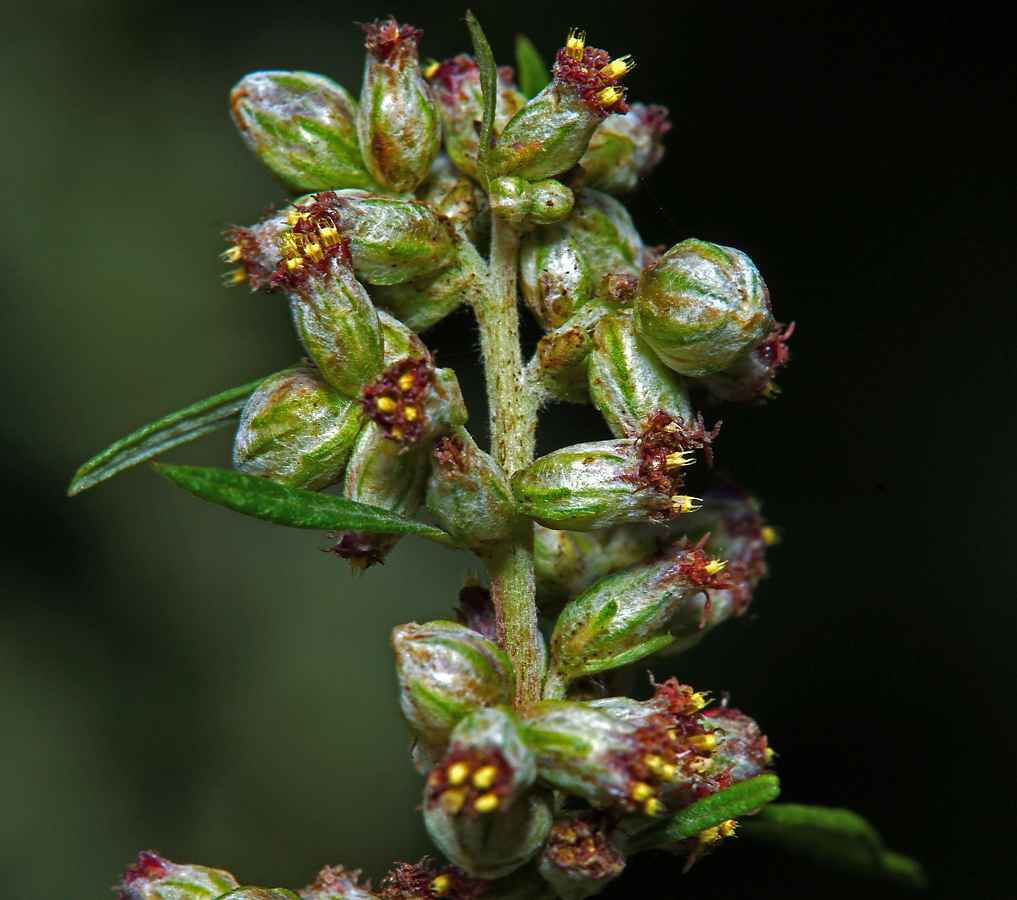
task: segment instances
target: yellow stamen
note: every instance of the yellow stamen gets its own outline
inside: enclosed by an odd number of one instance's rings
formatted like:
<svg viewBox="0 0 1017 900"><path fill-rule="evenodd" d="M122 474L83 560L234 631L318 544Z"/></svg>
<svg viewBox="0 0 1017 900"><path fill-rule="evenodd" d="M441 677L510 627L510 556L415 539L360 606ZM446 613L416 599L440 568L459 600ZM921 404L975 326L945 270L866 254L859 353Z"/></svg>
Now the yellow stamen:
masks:
<svg viewBox="0 0 1017 900"><path fill-rule="evenodd" d="M678 769L673 765L668 763L661 757L653 754L649 754L644 757L644 762L650 770L652 772L664 781L670 781L674 779Z"/></svg>
<svg viewBox="0 0 1017 900"><path fill-rule="evenodd" d="M767 546L772 546L779 542L779 535L773 527L766 525L761 528L761 535Z"/></svg>
<svg viewBox="0 0 1017 900"><path fill-rule="evenodd" d="M248 273L242 266L229 271L224 276L224 282L226 286L231 287L239 285L248 282Z"/></svg>
<svg viewBox="0 0 1017 900"><path fill-rule="evenodd" d="M479 797L473 804L476 811L482 813L492 812L498 808L500 802L498 796L493 793L488 793Z"/></svg>
<svg viewBox="0 0 1017 900"><path fill-rule="evenodd" d="M238 246L233 246L221 254L221 258L228 263L234 263L240 260L242 256L242 252Z"/></svg>
<svg viewBox="0 0 1017 900"><path fill-rule="evenodd" d="M701 498L697 498L685 495L677 495L671 499L671 504L674 511L680 514L693 512L701 508Z"/></svg>
<svg viewBox="0 0 1017 900"><path fill-rule="evenodd" d="M447 773L447 780L450 785L457 786L463 784L469 776L470 769L468 764L463 761L458 761L449 766Z"/></svg>
<svg viewBox="0 0 1017 900"><path fill-rule="evenodd" d="M691 745L701 752L707 752L712 753L717 747L720 741L715 733L709 733L707 734L697 735L690 738Z"/></svg>
<svg viewBox="0 0 1017 900"><path fill-rule="evenodd" d="M378 411L384 414L389 414L395 412L398 407L397 401L390 397L386 396L380 396L375 401L375 405Z"/></svg>
<svg viewBox="0 0 1017 900"><path fill-rule="evenodd" d="M735 832L738 822L732 818L721 823L719 827L721 836L726 837L731 837Z"/></svg>
<svg viewBox="0 0 1017 900"><path fill-rule="evenodd" d="M641 803L653 796L653 788L649 785L643 782L635 782L630 791L630 796L637 802Z"/></svg>
<svg viewBox="0 0 1017 900"><path fill-rule="evenodd" d="M688 762L688 767L693 773L700 774L710 767L711 761L705 757L698 757Z"/></svg>
<svg viewBox="0 0 1017 900"><path fill-rule="evenodd" d="M326 219L318 223L318 232L322 242L327 247L334 246L339 240L339 231L331 221Z"/></svg>
<svg viewBox="0 0 1017 900"><path fill-rule="evenodd" d="M691 715L705 708L709 701L708 692L695 692L686 703L682 710L683 715Z"/></svg>
<svg viewBox="0 0 1017 900"><path fill-rule="evenodd" d="M777 395L781 392L779 387L771 379L763 388L760 392L765 398L771 398Z"/></svg>
<svg viewBox="0 0 1017 900"><path fill-rule="evenodd" d="M438 896L445 894L451 886L451 878L447 875L438 875L430 884L431 891Z"/></svg>
<svg viewBox="0 0 1017 900"><path fill-rule="evenodd" d="M576 60L581 60L583 57L585 46L586 33L573 28L570 32L567 39L565 49L567 55Z"/></svg>
<svg viewBox="0 0 1017 900"><path fill-rule="evenodd" d="M630 54L625 56L615 59L600 69L600 74L607 78L620 78L633 69L635 64Z"/></svg>
<svg viewBox="0 0 1017 900"><path fill-rule="evenodd" d="M477 770L472 779L472 783L478 790L487 790L493 785L497 775L497 768L493 765L487 765Z"/></svg>
<svg viewBox="0 0 1017 900"><path fill-rule="evenodd" d="M611 85L597 92L595 95L597 102L603 107L608 107L613 105L619 101L623 95L621 91Z"/></svg>
<svg viewBox="0 0 1017 900"><path fill-rule="evenodd" d="M286 223L292 228L300 222L301 216L299 212L295 209L289 209L286 214Z"/></svg>
<svg viewBox="0 0 1017 900"><path fill-rule="evenodd" d="M771 747L767 747L764 754L764 765L769 765L773 759L776 755L776 753Z"/></svg>
<svg viewBox="0 0 1017 900"><path fill-rule="evenodd" d="M711 575L717 574L719 572L726 566L726 561L717 559L709 561L704 567L705 571Z"/></svg>
<svg viewBox="0 0 1017 900"><path fill-rule="evenodd" d="M440 796L439 801L443 809L452 816L460 811L466 799L465 791L456 789L444 791Z"/></svg>
<svg viewBox="0 0 1017 900"><path fill-rule="evenodd" d="M397 384L400 389L405 392L410 390L416 384L416 378L415 374L411 372L407 372L401 376L397 381Z"/></svg>
<svg viewBox="0 0 1017 900"><path fill-rule="evenodd" d="M698 833L697 838L701 844L706 844L711 843L718 839L720 830L719 826L713 826Z"/></svg>
<svg viewBox="0 0 1017 900"><path fill-rule="evenodd" d="M404 432L399 426L395 426L391 428L390 433L393 439L400 441L404 438Z"/></svg>
<svg viewBox="0 0 1017 900"><path fill-rule="evenodd" d="M665 464L668 469L673 469L688 466L694 464L695 460L690 451L676 451L665 456Z"/></svg>
<svg viewBox="0 0 1017 900"><path fill-rule="evenodd" d="M435 61L432 61L421 70L424 78L429 79L436 73L440 66L439 62Z"/></svg>
<svg viewBox="0 0 1017 900"><path fill-rule="evenodd" d="M650 816L658 816L666 812L666 807L661 801L656 798L650 798L645 803L643 807L644 813Z"/></svg>
<svg viewBox="0 0 1017 900"><path fill-rule="evenodd" d="M403 409L404 418L408 422L413 422L417 420L419 416L418 410L415 406L409 405Z"/></svg>
<svg viewBox="0 0 1017 900"><path fill-rule="evenodd" d="M310 258L315 262L320 262L325 255L321 246L317 241L310 240L305 244L304 251L304 255Z"/></svg>

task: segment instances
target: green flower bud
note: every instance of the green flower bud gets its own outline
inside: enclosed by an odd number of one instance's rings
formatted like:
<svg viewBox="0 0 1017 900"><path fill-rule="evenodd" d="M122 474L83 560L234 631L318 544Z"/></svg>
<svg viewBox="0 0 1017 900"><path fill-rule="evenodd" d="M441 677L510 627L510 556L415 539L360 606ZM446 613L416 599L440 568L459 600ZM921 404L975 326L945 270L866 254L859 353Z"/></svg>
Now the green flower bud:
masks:
<svg viewBox="0 0 1017 900"><path fill-rule="evenodd" d="M546 793L529 789L537 776L534 755L520 737L518 718L509 708L480 709L466 716L453 730L449 749L439 765L428 774L425 791L424 818L430 836L452 862L474 876L492 879L507 875L532 858L541 847L552 824L552 814Z"/></svg>
<svg viewBox="0 0 1017 900"><path fill-rule="evenodd" d="M260 887L247 886L241 887L222 895L218 900L255 900L302 900L298 895L284 888L276 888L272 889Z"/></svg>
<svg viewBox="0 0 1017 900"><path fill-rule="evenodd" d="M244 140L274 176L286 187L296 193L342 188L378 189L378 185L365 169L359 149L356 128L357 104L339 84L310 72L253 72L241 80L231 93L231 112Z"/></svg>
<svg viewBox="0 0 1017 900"><path fill-rule="evenodd" d="M552 530L536 525L534 541L535 571L537 582L537 601L542 615L556 618L566 603L576 598L604 576L637 562L659 549L666 536L659 527L648 524L629 524L590 533Z"/></svg>
<svg viewBox="0 0 1017 900"><path fill-rule="evenodd" d="M382 370L382 334L377 312L369 296L354 275L347 242L342 240L322 251L320 244L310 245L291 232L283 235L282 251L284 259L272 280L273 286L284 290L288 296L294 321L305 348L328 382L346 396L357 396L362 385Z"/></svg>
<svg viewBox="0 0 1017 900"><path fill-rule="evenodd" d="M653 521L662 522L695 508L692 498L678 493L682 483L681 468L691 463L690 453L694 449L707 447L717 432L704 432L701 419L692 431L660 412L648 422L642 433L636 438L573 445L544 456L513 476L512 487L519 511L547 527L578 531L590 531L626 522Z"/></svg>
<svg viewBox="0 0 1017 900"><path fill-rule="evenodd" d="M712 402L729 401L758 404L779 394L779 389L772 379L777 368L787 362L789 354L785 343L793 332L794 322L785 328L778 322L774 331L746 356L741 358L727 368L694 381L694 386L706 388Z"/></svg>
<svg viewBox="0 0 1017 900"><path fill-rule="evenodd" d="M429 206L419 202L355 191L321 193L295 209L294 233L303 233L327 246L328 241L348 237L354 269L358 277L372 285L397 284L435 272L450 262L456 243L455 229Z"/></svg>
<svg viewBox="0 0 1017 900"><path fill-rule="evenodd" d="M436 748L439 756L444 753L452 730L467 714L480 708L504 705L513 702L516 686L512 664L507 655L491 641L468 627L448 621L437 621L420 625L412 623L396 627L392 633L400 691L400 705L409 730L419 743Z"/></svg>
<svg viewBox="0 0 1017 900"><path fill-rule="evenodd" d="M417 200L430 206L437 214L450 222L459 233L476 244L478 236L478 220L482 211L487 208L487 200L481 189L472 179L460 172L444 154L439 154L428 176L414 192Z"/></svg>
<svg viewBox="0 0 1017 900"><path fill-rule="evenodd" d="M379 895L359 885L360 870L349 872L342 866L322 868L314 883L299 892L300 900L377 900Z"/></svg>
<svg viewBox="0 0 1017 900"><path fill-rule="evenodd" d="M488 197L492 213L504 218L518 228L525 231L535 227L560 221L568 216L574 204L574 195L570 189L557 180L549 179L531 183L517 176L504 176L491 181Z"/></svg>
<svg viewBox="0 0 1017 900"><path fill-rule="evenodd" d="M662 656L674 656L694 645L710 630L728 619L743 615L751 604L754 588L766 573L765 550L777 540L773 529L766 525L754 501L733 485L723 482L707 492L702 508L688 516L689 533L703 535L695 550L705 559L707 555L725 560L725 567L719 580L693 595L668 623L667 630L676 640L661 651Z"/></svg>
<svg viewBox="0 0 1017 900"><path fill-rule="evenodd" d="M587 189L577 194L571 216L562 224L574 240L590 268L592 282L598 286L603 277L614 274L626 274L637 275L649 259L649 255L625 207L615 198L595 190Z"/></svg>
<svg viewBox="0 0 1017 900"><path fill-rule="evenodd" d="M557 622L551 641L553 678L566 685L577 678L634 662L673 640L663 633L668 623L690 598L702 590L722 582L723 561L709 559L704 552L682 540L637 563L602 578L565 607Z"/></svg>
<svg viewBox="0 0 1017 900"><path fill-rule="evenodd" d="M370 284L386 285L399 283L435 272L450 262L456 246L456 235L452 226L423 203L350 190L339 192L323 192L302 200L281 213L270 215L251 228L233 228L227 234L234 245L222 255L226 262L240 262L242 266L228 274L229 281L237 285L248 279L253 290L270 289L276 278L291 273L302 256L317 262L346 239L353 267L358 278Z"/></svg>
<svg viewBox="0 0 1017 900"><path fill-rule="evenodd" d="M664 107L633 104L625 116L612 116L602 121L591 139L589 146L580 163L585 171L587 186L614 195L626 195L638 187L639 180L650 172L659 162L663 155L662 137L672 128L667 118L668 112Z"/></svg>
<svg viewBox="0 0 1017 900"><path fill-rule="evenodd" d="M423 276L401 284L373 288L371 294L376 303L415 331L421 332L437 323L479 292L481 278L472 260L464 255L454 258L453 262L434 274Z"/></svg>
<svg viewBox="0 0 1017 900"><path fill-rule="evenodd" d="M449 368L436 369L428 353L422 358L407 357L392 364L371 383L363 387L361 401L365 414L382 428L387 438L405 446L421 443L428 444L466 422L467 412L455 373Z"/></svg>
<svg viewBox="0 0 1017 900"><path fill-rule="evenodd" d="M116 889L118 900L214 900L237 886L236 880L228 872L195 865L178 865L149 851L140 853L137 860L126 872Z"/></svg>
<svg viewBox="0 0 1017 900"><path fill-rule="evenodd" d="M342 492L346 498L391 511L412 519L416 516L423 503L429 464L429 449L418 445L406 447L388 438L383 430L371 422L360 433L349 462ZM339 556L348 560L353 568L361 571L383 561L399 541L401 535L349 530L339 534L339 541L332 549Z"/></svg>
<svg viewBox="0 0 1017 900"><path fill-rule="evenodd" d="M357 436L366 421L359 403L343 396L328 384L316 369L297 368L268 379L252 394L243 411L234 446L233 461L237 470L266 478L278 483L310 490L319 490L338 481L343 474Z"/></svg>
<svg viewBox="0 0 1017 900"><path fill-rule="evenodd" d="M391 20L365 25L367 54L357 124L361 152L368 169L376 180L390 190L400 192L413 190L427 175L441 145L441 127L435 103L419 69L417 43L422 32L409 26L402 26Z"/></svg>
<svg viewBox="0 0 1017 900"><path fill-rule="evenodd" d="M754 720L735 709L723 705L717 708L704 711L702 721L704 728L711 729L717 740L716 749L712 751L709 767L704 768L703 776L714 780L721 787L742 782L762 774L771 763L775 754L768 744L768 740Z"/></svg>
<svg viewBox="0 0 1017 900"><path fill-rule="evenodd" d="M446 152L453 163L463 172L475 180L478 176L479 126L483 117L483 102L478 64L474 58L464 54L435 65L427 71L427 78L444 126ZM512 84L512 69L500 68L497 74L496 113L494 127L495 135L501 132L515 113L526 104L526 97Z"/></svg>
<svg viewBox="0 0 1017 900"><path fill-rule="evenodd" d="M631 58L627 57L611 60L606 51L585 47L585 35L572 31L564 48L558 51L551 83L517 112L505 127L492 150L490 159L492 171L496 176L513 175L532 181L548 178L569 170L579 162L601 120L612 113L624 114L627 110L623 89L618 86L618 79L632 68Z"/></svg>
<svg viewBox="0 0 1017 900"><path fill-rule="evenodd" d="M681 378L664 365L646 343L636 334L632 315L627 313L605 315L597 325L588 367L591 398L616 437L628 437L638 433L650 417L659 410L674 419L692 421L692 412L686 388Z"/></svg>
<svg viewBox="0 0 1017 900"><path fill-rule="evenodd" d="M549 330L558 328L591 298L593 287L589 268L574 239L558 224L537 229L523 238L520 253L520 287L524 300L542 328Z"/></svg>
<svg viewBox="0 0 1017 900"><path fill-rule="evenodd" d="M644 270L639 283L636 307L636 328L665 364L679 373L694 376L706 376L728 367L757 347L775 328L766 286L751 260L740 251L689 238L678 244Z"/></svg>
<svg viewBox="0 0 1017 900"><path fill-rule="evenodd" d="M513 523L515 507L510 485L504 470L486 453L479 448L465 429L457 428L454 434L439 439L434 446L426 502L429 510L441 526L456 538L479 549L508 538Z"/></svg>
<svg viewBox="0 0 1017 900"><path fill-rule="evenodd" d="M624 870L626 859L619 846L624 838L617 828L614 818L603 811L589 810L571 814L555 823L537 863L539 872L563 900L583 900L598 893Z"/></svg>

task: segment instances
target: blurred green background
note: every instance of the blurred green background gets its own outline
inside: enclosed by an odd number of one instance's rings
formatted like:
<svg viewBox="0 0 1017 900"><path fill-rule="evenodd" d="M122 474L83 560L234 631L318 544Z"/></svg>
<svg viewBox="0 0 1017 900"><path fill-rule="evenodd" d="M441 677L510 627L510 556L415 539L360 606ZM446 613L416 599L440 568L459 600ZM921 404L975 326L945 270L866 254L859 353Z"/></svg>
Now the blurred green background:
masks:
<svg viewBox="0 0 1017 900"><path fill-rule="evenodd" d="M322 864L344 862L378 878L393 860L416 860L429 849L416 811L420 788L397 709L388 631L399 622L448 616L470 558L405 539L385 566L357 581L313 533L284 531L193 500L141 467L70 501L62 493L76 465L141 423L290 363L301 354L279 299L220 288L222 230L286 199L234 134L225 104L230 86L254 68L322 71L357 92L362 61L360 22L391 13L424 29L423 53L441 59L469 47L459 4L312 4L42 0L0 4L0 365L5 389L0 395L0 898L102 898L141 848L232 870L242 882L301 887ZM768 280L778 318L798 321L781 397L764 409L724 409L718 466L762 497L782 535L750 621L725 626L672 670L697 688L722 693L761 722L777 751L786 800L850 806L872 819L894 848L921 858L933 877L930 895L1002 890L1013 855L1003 822L1015 798L1007 748L1014 709L1013 437L1008 393L1015 379L1012 339L1012 157L993 111L1003 111L992 20L970 9L912 14L880 4L677 3L666 6L474 2L500 62L510 62L514 32L525 30L549 57L573 24L585 28L592 44L638 57L629 98L669 105L675 123L664 164L633 204L646 241L669 245L691 234L748 251ZM823 891L828 897L897 896L898 890L816 871L738 842L679 877L674 861L648 859L634 868L675 879L675 890ZM469 316L458 315L428 340L465 383L480 435L484 418ZM563 405L540 435L544 448L604 434L590 411ZM171 461L225 466L231 437L223 433L171 453Z"/></svg>

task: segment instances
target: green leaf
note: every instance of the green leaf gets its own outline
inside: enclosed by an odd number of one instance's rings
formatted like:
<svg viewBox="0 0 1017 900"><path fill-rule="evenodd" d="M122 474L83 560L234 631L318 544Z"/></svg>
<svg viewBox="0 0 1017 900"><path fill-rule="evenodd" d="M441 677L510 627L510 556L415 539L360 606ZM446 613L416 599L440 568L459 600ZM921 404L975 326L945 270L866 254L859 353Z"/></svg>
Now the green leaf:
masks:
<svg viewBox="0 0 1017 900"><path fill-rule="evenodd" d="M792 804L775 804L764 809L756 816L744 822L739 833L802 855L817 863L843 872L880 878L911 887L923 887L928 881L918 861L886 849L879 834L864 818L850 810Z"/></svg>
<svg viewBox="0 0 1017 900"><path fill-rule="evenodd" d="M659 847L694 836L705 829L714 827L727 820L737 818L765 806L780 794L779 781L775 775L765 774L729 787L706 797L641 833L633 842L632 851Z"/></svg>
<svg viewBox="0 0 1017 900"><path fill-rule="evenodd" d="M537 48L527 36L522 34L517 34L515 48L518 83L521 92L530 100L537 95L551 80L551 76L547 67Z"/></svg>
<svg viewBox="0 0 1017 900"><path fill-rule="evenodd" d="M386 510L343 498L285 486L249 474L223 469L153 463L154 468L176 485L200 498L256 518L286 526L324 531L353 529L372 532L419 535L450 547L458 546L450 536L441 530L415 521Z"/></svg>
<svg viewBox="0 0 1017 900"><path fill-rule="evenodd" d="M82 465L75 474L68 489L68 496L73 496L111 477L122 470L149 459L173 447L229 425L232 420L238 417L249 397L265 379L264 378L219 394L164 417L128 435Z"/></svg>
<svg viewBox="0 0 1017 900"><path fill-rule="evenodd" d="M485 35L478 21L471 11L467 11L465 17L471 36L479 70L484 109L478 149L478 174L485 189L489 187L489 161L496 109L497 87L497 71L493 54Z"/></svg>

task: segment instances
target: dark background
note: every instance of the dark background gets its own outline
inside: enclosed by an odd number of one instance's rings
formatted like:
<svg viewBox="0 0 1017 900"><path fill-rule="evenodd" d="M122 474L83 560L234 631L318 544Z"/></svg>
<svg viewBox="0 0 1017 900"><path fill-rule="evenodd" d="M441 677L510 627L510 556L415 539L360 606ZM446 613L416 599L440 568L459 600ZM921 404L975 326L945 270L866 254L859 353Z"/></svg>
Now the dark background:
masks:
<svg viewBox="0 0 1017 900"><path fill-rule="evenodd" d="M389 13L426 29L422 52L440 59L469 48L460 6L443 3L39 2L0 9L0 310L0 431L0 897L103 898L139 849L230 869L243 882L300 887L324 864L342 862L378 877L393 860L415 860L428 850L396 699L388 632L398 622L447 616L470 559L406 539L385 565L358 582L314 534L277 529L195 501L141 467L70 502L62 494L76 465L118 437L171 410L289 364L300 352L279 300L219 288L223 228L253 221L284 196L234 135L225 104L230 85L254 68L320 70L357 92L363 57L355 25ZM759 496L783 536L748 622L727 625L680 660L674 673L697 688L723 692L761 722L778 752L785 800L852 807L871 819L894 848L920 858L932 876L928 896L1002 895L1012 883L1014 624L1013 276L1012 81L1001 65L1002 22L986 7L839 3L561 3L475 2L499 61L510 63L515 31L526 31L549 57L573 24L587 29L591 44L637 57L629 99L667 104L675 124L664 162L634 206L647 243L699 237L746 250L767 279L778 318L798 323L780 397L763 409L724 409L718 464ZM907 891L826 873L737 840L682 878L666 860L638 866L678 891L892 897ZM473 331L462 315L430 339L477 397ZM545 448L602 435L588 411L560 406ZM227 433L173 452L171 461L226 465Z"/></svg>

